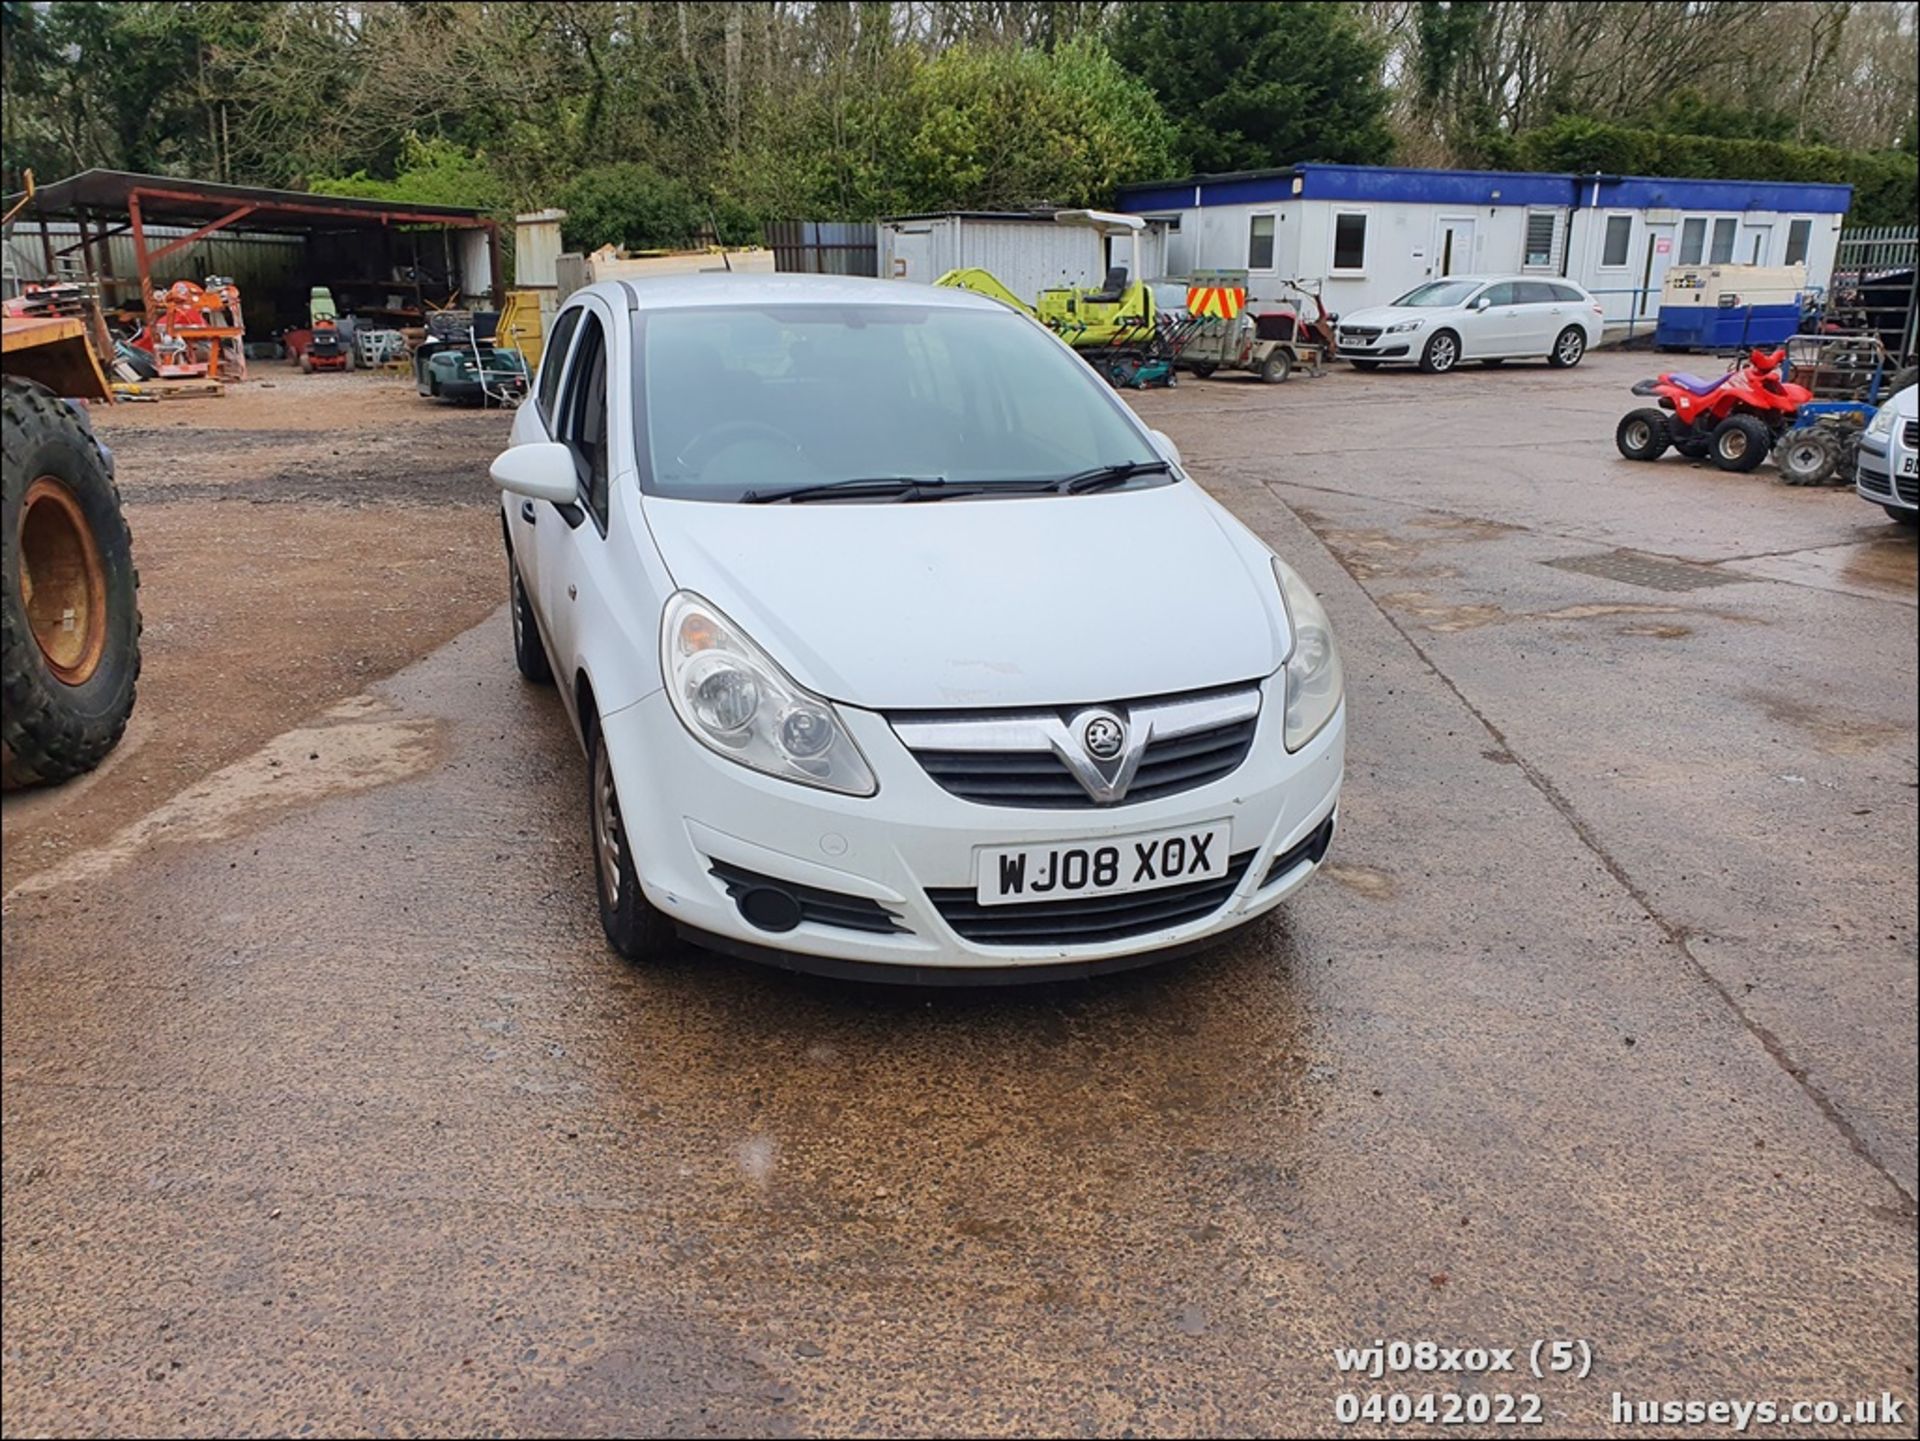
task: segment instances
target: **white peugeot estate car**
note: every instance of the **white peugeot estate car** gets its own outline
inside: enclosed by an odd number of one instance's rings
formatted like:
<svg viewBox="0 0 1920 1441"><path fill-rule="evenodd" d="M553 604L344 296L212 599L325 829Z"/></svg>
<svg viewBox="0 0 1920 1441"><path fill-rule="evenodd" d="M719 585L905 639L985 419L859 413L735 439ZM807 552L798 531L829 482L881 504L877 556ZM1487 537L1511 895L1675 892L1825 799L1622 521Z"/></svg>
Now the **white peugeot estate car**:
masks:
<svg viewBox="0 0 1920 1441"><path fill-rule="evenodd" d="M1387 364L1415 364L1432 374L1453 370L1463 359L1496 364L1508 359L1546 358L1553 367L1574 367L1601 338L1605 310L1591 294L1576 283L1556 276L1453 277L1424 283L1387 304L1341 315L1336 326L1339 355L1361 371Z"/></svg>
<svg viewBox="0 0 1920 1441"><path fill-rule="evenodd" d="M829 277L704 275L596 284L570 296L552 325L537 383L491 473L502 490L517 665L531 681L555 681L588 757L588 816L603 926L615 950L638 958L680 934L701 945L808 969L896 980L1037 979L1119 967L1210 939L1266 911L1308 879L1331 843L1344 763L1343 675L1326 614L1308 585L1187 475L1171 442L1142 423L1059 339L1033 321L968 291Z"/></svg>

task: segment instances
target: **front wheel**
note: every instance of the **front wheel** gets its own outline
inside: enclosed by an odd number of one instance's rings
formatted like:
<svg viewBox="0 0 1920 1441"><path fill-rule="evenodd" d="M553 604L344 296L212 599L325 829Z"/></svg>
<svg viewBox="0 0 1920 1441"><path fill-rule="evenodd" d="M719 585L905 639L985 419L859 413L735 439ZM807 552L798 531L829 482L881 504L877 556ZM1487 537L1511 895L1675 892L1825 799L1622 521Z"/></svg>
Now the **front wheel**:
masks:
<svg viewBox="0 0 1920 1441"><path fill-rule="evenodd" d="M1422 355L1419 368L1431 374L1445 373L1454 369L1460 358L1460 347L1458 338L1452 331L1442 330L1430 339Z"/></svg>
<svg viewBox="0 0 1920 1441"><path fill-rule="evenodd" d="M622 818L611 765L596 716L586 716L588 731L588 811L599 912L603 930L611 947L625 959L637 961L655 958L671 941L671 927L666 918L647 901L639 884Z"/></svg>
<svg viewBox="0 0 1920 1441"><path fill-rule="evenodd" d="M1283 383L1289 378L1292 366L1291 356L1285 350L1275 350L1267 356L1261 367L1260 378L1264 383L1273 384Z"/></svg>
<svg viewBox="0 0 1920 1441"><path fill-rule="evenodd" d="M1710 453L1715 465L1723 470L1736 473L1752 472L1765 457L1770 446L1771 436L1765 424L1757 418L1749 415L1734 415L1721 423L1713 432Z"/></svg>
<svg viewBox="0 0 1920 1441"><path fill-rule="evenodd" d="M510 611L515 662L522 677L533 684L551 685L554 679L550 661L537 625L537 621L513 559L510 553L508 559L510 582Z"/></svg>
<svg viewBox="0 0 1920 1441"><path fill-rule="evenodd" d="M1616 430L1616 446L1625 458L1636 461L1653 461L1668 449L1670 442L1667 419L1664 413L1656 409L1640 409L1631 412L1621 420Z"/></svg>
<svg viewBox="0 0 1920 1441"><path fill-rule="evenodd" d="M1578 364L1583 357L1587 347L1587 342L1584 332L1580 328L1569 326L1559 335L1549 355L1549 364L1556 368L1570 368Z"/></svg>

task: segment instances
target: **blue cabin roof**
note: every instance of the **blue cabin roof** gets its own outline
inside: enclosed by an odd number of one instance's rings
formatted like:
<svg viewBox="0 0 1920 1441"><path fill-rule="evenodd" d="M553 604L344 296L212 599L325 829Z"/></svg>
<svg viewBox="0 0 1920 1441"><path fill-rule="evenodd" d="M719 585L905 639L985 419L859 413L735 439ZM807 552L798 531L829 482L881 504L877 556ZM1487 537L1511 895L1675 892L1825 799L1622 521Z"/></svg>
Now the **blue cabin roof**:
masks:
<svg viewBox="0 0 1920 1441"><path fill-rule="evenodd" d="M1573 206L1626 209L1665 208L1700 211L1757 211L1844 214L1850 206L1852 187L1846 184L1559 173L1428 169L1306 163L1283 168L1124 185L1118 188L1117 209L1131 213L1221 205L1274 203L1293 199L1416 204Z"/></svg>

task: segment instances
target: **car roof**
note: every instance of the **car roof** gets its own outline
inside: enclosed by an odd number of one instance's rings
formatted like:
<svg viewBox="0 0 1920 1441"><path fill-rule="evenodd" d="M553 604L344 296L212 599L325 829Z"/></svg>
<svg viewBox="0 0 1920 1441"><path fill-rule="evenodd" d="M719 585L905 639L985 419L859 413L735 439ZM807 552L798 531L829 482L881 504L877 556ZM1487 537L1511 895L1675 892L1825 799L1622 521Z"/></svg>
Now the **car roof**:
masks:
<svg viewBox="0 0 1920 1441"><path fill-rule="evenodd" d="M1531 281L1562 283L1580 287L1578 282L1564 275L1533 273L1497 273L1476 275L1453 275L1434 278L1421 284L1453 282L1476 285L1498 282Z"/></svg>
<svg viewBox="0 0 1920 1441"><path fill-rule="evenodd" d="M642 277L598 282L579 293L596 294L617 309L661 310L675 308L812 304L851 306L917 305L942 308L1005 311L1000 302L964 289L862 277L799 274L701 272L692 274Z"/></svg>

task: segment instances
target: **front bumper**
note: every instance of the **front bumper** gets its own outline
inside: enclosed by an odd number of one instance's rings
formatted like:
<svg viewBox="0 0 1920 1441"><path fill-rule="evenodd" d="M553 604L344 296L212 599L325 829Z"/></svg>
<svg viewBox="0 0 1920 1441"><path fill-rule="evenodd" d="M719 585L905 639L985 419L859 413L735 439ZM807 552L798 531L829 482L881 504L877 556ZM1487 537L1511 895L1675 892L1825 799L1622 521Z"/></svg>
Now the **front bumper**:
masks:
<svg viewBox="0 0 1920 1441"><path fill-rule="evenodd" d="M1298 860L1270 877L1275 859L1308 843L1336 813L1343 768L1345 708L1300 753L1288 754L1281 741L1281 677L1266 681L1258 726L1247 758L1231 775L1193 790L1133 805L1043 810L988 805L962 799L936 785L879 714L842 707L841 716L880 780L873 798L846 797L762 774L717 756L688 735L659 691L601 721L637 872L649 901L696 942L785 964L842 973L885 967L894 979L924 979L914 972L971 973L974 979L1045 979L1125 966L1210 942L1267 911L1305 882L1319 864L1318 856ZM1215 910L1147 933L1087 942L988 944L959 935L931 894L973 887L977 854L984 847L1045 842L1091 842L1228 819L1237 877ZM714 867L835 894L849 905L885 908L898 928L882 931L802 920L790 929L772 932L750 923Z"/></svg>
<svg viewBox="0 0 1920 1441"><path fill-rule="evenodd" d="M1903 447L1897 439L1892 439L1882 448L1876 446L1872 437L1863 437L1859 448L1856 475L1856 491L1863 498L1877 504L1908 510L1920 510L1920 479L1911 474L1899 475L1899 469L1911 464L1912 451Z"/></svg>

